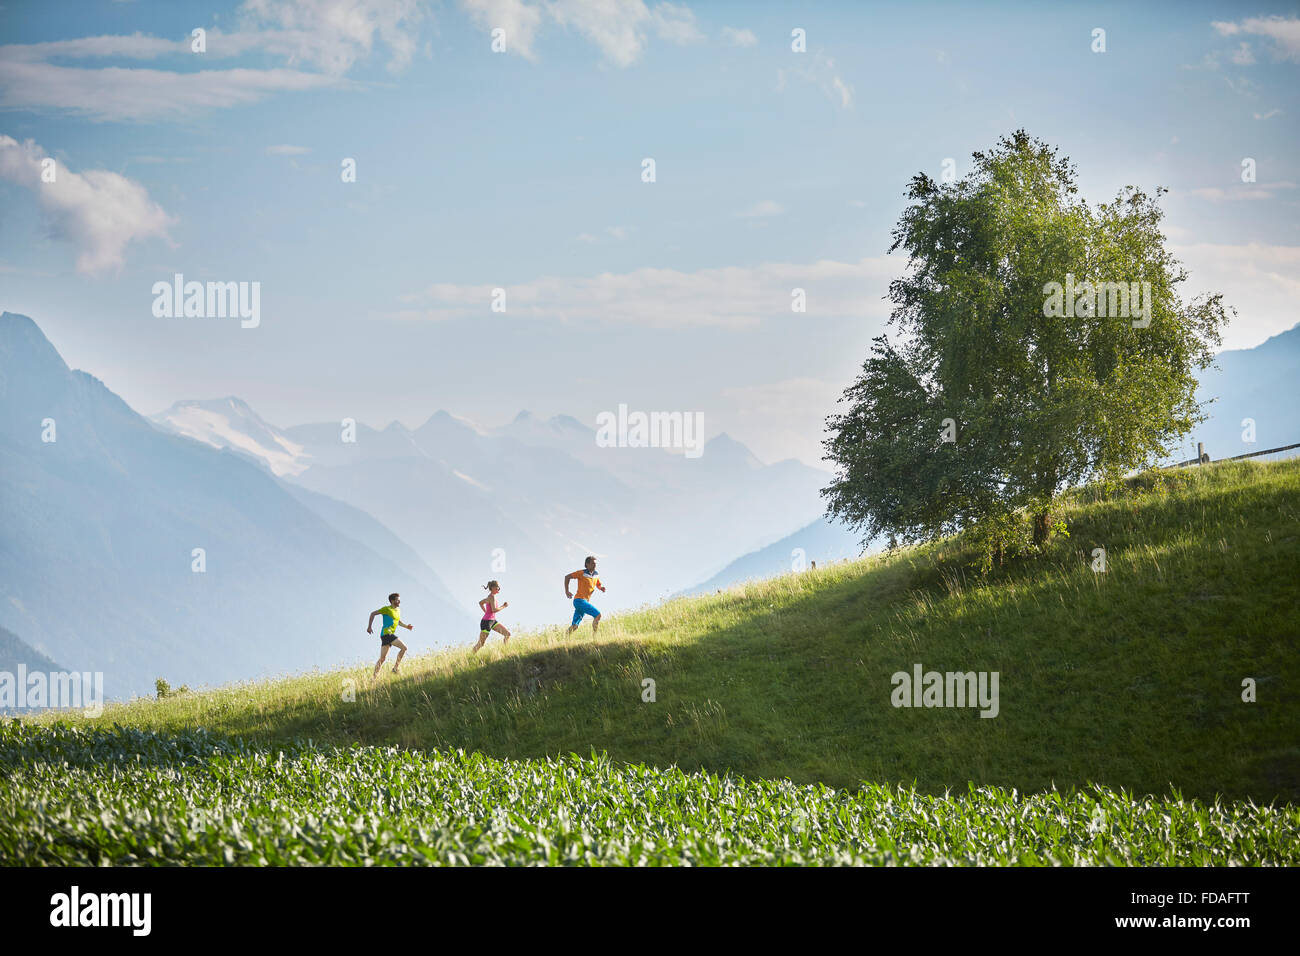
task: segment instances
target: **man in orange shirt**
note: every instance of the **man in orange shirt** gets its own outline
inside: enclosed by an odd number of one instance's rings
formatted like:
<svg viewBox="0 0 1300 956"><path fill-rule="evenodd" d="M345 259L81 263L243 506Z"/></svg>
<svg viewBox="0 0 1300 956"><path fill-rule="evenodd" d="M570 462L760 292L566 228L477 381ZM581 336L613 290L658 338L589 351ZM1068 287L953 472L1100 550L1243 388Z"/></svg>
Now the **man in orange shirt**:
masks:
<svg viewBox="0 0 1300 956"><path fill-rule="evenodd" d="M589 555L585 560L583 570L572 572L564 577L564 586L566 598L573 597L574 614L568 634L572 634L579 626L584 616L590 614L593 618L593 636L596 632L601 618L600 611L587 600L597 588L604 593L605 589L596 571L596 559ZM577 596L570 595L570 580L577 580Z"/></svg>

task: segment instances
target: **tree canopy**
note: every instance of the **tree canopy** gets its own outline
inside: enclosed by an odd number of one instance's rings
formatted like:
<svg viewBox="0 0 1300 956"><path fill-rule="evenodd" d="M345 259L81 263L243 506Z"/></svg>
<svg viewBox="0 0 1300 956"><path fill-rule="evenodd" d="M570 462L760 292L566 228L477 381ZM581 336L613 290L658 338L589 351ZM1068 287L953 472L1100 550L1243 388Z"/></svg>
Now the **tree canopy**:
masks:
<svg viewBox="0 0 1300 956"><path fill-rule="evenodd" d="M827 489L828 513L866 534L903 544L971 528L983 537L992 561L1030 515L1033 541L1041 545L1052 531L1051 502L1066 487L1093 478L1112 479L1161 459L1204 415L1195 400L1196 373L1210 364L1228 314L1218 293L1184 303L1177 290L1187 275L1165 246L1159 188L1152 193L1128 185L1110 202L1091 206L1079 196L1075 170L1066 157L1020 130L973 157L973 168L965 178L942 185L920 173L909 182L908 204L893 230L891 251L908 255L907 270L889 286L893 337L878 336L858 377L839 400L848 410L828 417L827 457L837 472Z"/></svg>

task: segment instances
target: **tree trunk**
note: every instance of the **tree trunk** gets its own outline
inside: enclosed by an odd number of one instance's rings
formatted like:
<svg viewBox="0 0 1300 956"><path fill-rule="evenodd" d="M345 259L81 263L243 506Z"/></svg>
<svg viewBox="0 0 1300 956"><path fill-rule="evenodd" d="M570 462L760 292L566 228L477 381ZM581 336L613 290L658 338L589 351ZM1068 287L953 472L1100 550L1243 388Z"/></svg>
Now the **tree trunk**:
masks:
<svg viewBox="0 0 1300 956"><path fill-rule="evenodd" d="M1033 513L1033 541L1035 545L1040 546L1046 544L1050 531L1050 511L1046 509Z"/></svg>

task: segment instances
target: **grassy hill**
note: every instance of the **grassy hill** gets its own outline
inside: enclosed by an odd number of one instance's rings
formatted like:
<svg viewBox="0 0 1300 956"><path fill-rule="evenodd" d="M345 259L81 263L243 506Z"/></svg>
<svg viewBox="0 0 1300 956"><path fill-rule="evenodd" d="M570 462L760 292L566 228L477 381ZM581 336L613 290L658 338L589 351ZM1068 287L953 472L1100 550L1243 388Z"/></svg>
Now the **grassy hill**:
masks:
<svg viewBox="0 0 1300 956"><path fill-rule="evenodd" d="M258 748L311 739L313 746L388 745L422 751L462 748L497 758L541 758L604 751L615 761L842 787L915 782L918 793L965 792L969 783L1032 792L1094 784L1160 795L1174 788L1187 797L1294 801L1300 794L1300 610L1300 460L1266 464L1246 462L1141 475L1112 497L1085 488L1063 506L1070 533L1040 558L1019 560L985 577L972 570L974 558L960 539L740 586L712 596L687 598L608 619L595 640L588 627L568 638L561 627L492 643L476 657L462 650L413 657L371 686L368 666L110 706L100 719L57 718L80 727L130 727L180 737L200 727ZM894 708L890 675L919 663L927 670L1000 672L1000 714L983 720L975 709ZM1101 546L1108 552L1106 573L1090 570L1091 552ZM1242 702L1244 678L1257 681L1257 702ZM655 681L656 701L642 701L645 678ZM407 610L419 646L419 607ZM378 643L359 633L359 650ZM607 584L620 585L613 566Z"/></svg>

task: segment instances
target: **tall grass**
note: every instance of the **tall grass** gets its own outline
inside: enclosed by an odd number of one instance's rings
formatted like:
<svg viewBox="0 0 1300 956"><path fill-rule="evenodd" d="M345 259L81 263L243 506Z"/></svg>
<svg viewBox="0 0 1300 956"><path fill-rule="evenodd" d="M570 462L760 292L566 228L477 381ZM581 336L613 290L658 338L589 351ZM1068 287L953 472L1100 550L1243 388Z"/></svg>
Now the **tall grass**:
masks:
<svg viewBox="0 0 1300 956"><path fill-rule="evenodd" d="M717 594L607 616L596 639L587 628L568 638L561 626L518 635L506 646L494 641L476 657L464 649L408 657L401 673L370 682L368 665L112 706L98 719L40 717L98 729L120 724L175 735L200 727L265 746L310 739L318 746L382 745L424 751L466 749L501 758L542 758L602 750L618 761L842 787L870 782L913 785L928 795L973 784L1034 792L1099 784L1139 793L1292 801L1300 792L1300 670L1296 636L1300 635L1300 461L1244 462L1139 476L1117 494L1087 488L1062 503L1069 530L1043 553L984 576L974 569L978 556L960 539L738 586ZM919 663L927 670L1000 672L1000 716L982 720L974 709L903 709L890 706L891 675ZM1093 548L1106 548L1107 572L1091 570ZM1243 680L1256 681L1257 701L1243 702ZM655 702L643 701L644 680L654 680Z"/></svg>

